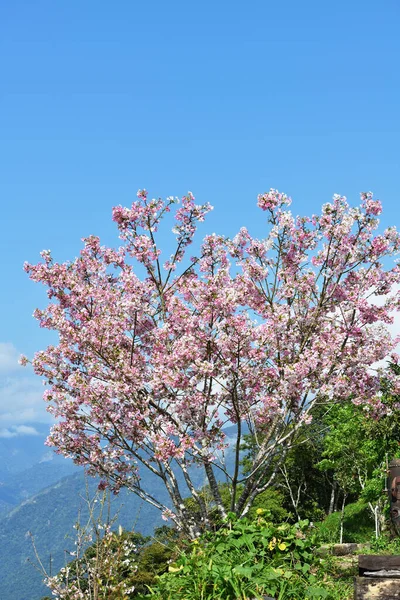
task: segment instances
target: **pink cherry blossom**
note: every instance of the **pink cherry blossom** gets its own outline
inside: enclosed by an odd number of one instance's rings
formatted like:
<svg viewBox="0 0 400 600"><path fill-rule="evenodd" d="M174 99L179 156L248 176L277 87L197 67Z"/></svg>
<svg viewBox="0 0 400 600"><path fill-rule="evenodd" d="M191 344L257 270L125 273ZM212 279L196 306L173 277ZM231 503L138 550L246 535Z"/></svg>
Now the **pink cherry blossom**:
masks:
<svg viewBox="0 0 400 600"><path fill-rule="evenodd" d="M35 371L47 383L44 398L56 420L47 443L108 483L116 493L124 485L170 517L192 537L209 522L208 508L193 483L192 474L200 467L209 485L215 506L225 514L217 483L221 474L230 482L231 510L241 516L247 513L256 496L273 483L273 474L302 425L310 421L313 405L351 398L356 403L382 410L378 395L381 374L373 365L395 352L397 341L387 329L399 304L400 268L388 262L400 252L400 238L395 228L376 234L381 204L369 193L363 194L361 206L352 208L344 197L336 195L313 217L294 217L284 207L291 199L274 189L258 197L258 206L268 214L265 239L254 239L245 227L231 240L215 234L204 237L199 255L188 259L186 252L200 223L211 208L209 204L197 205L191 192L183 198L174 215L175 250L166 261L155 237L163 220L178 202L176 198L153 199L142 189L130 208L116 207L112 212L123 246L116 250L103 246L95 235L84 239L80 256L70 263L56 263L49 250L43 251L41 263L24 266L31 279L47 286L49 305L33 313L40 326L58 332L58 343L36 353L31 362ZM253 469L245 477L239 472L240 445L246 427L255 434L256 446ZM161 480L170 495L173 512L140 483L144 468ZM189 492L198 506L198 518L186 511L183 499ZM232 473L227 470L223 458L229 447L236 465ZM235 432L233 448L223 428L230 425ZM400 382L392 375L395 389Z"/></svg>

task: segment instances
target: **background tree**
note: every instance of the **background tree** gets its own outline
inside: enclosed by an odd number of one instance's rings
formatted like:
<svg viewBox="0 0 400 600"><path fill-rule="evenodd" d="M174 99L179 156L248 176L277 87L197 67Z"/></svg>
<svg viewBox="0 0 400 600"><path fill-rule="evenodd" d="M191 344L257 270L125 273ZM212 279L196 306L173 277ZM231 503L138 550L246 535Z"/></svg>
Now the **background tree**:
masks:
<svg viewBox="0 0 400 600"><path fill-rule="evenodd" d="M333 405L324 418L326 430L323 440L323 452L319 467L323 470L333 470L335 479L338 483L343 499L343 515L344 504L348 495L352 493L368 504L371 515L375 523L375 536L378 537L385 525L384 509L387 504L387 497L385 493L388 461L399 456L400 422L397 394L393 394L390 374L398 372L399 367L393 363L389 367L389 377L383 378L381 401L386 407L385 414L379 417L369 414L368 406L362 408L350 402L340 405Z"/></svg>
<svg viewBox="0 0 400 600"><path fill-rule="evenodd" d="M280 515L279 520L289 519L294 520L308 519L312 521L319 521L334 510L337 488L333 470L318 468L318 464L323 458L322 453L324 449L324 438L327 428L323 421L327 409L325 405L323 408L315 407L312 414L312 421L300 428L287 454L284 462L280 467L274 478L273 488L268 489L279 495L280 508L286 512L286 516ZM248 470L252 468L253 456L257 449L254 435L245 435L242 447L243 456L242 463L243 474L247 474ZM253 506L259 505L258 498ZM260 501L263 495L259 497Z"/></svg>
<svg viewBox="0 0 400 600"><path fill-rule="evenodd" d="M218 486L219 473L229 481L230 509L240 517L248 513L256 497L272 485L300 428L311 420L314 407L336 398L338 402L351 396L354 404L370 404L380 411L379 378L369 368L392 351L395 343L385 326L398 303L392 287L400 281L399 267L384 268L381 261L398 253L400 242L395 227L376 235L381 205L370 193L362 194L362 206L352 209L340 195L324 206L320 216L294 217L286 208L291 199L275 190L258 197L258 206L266 213L270 231L264 240L253 239L244 227L232 241L213 234L205 237L198 258L186 259L184 253L210 206L198 206L190 193L175 214L176 248L168 260L162 261L155 237L162 218L176 202L174 198L150 200L143 190L130 208L114 207L113 216L124 244L118 251L102 246L95 235L85 239L80 256L70 263L54 263L49 251L43 251L41 264L24 266L32 279L47 285L50 305L34 313L41 326L59 332L59 343L37 353L32 361L35 372L48 382L45 398L57 422L47 442L95 474L101 474L116 492L124 485L171 517L191 537L210 524L208 510L193 481L194 466L202 468L216 508L223 517L227 513ZM172 510L141 486L140 473L144 467L165 484L172 501ZM240 471L240 449L245 421L256 439L251 470L243 476ZM233 468L229 473L220 458L226 443L223 427L234 425ZM194 498L199 511L188 513L182 498L188 493Z"/></svg>

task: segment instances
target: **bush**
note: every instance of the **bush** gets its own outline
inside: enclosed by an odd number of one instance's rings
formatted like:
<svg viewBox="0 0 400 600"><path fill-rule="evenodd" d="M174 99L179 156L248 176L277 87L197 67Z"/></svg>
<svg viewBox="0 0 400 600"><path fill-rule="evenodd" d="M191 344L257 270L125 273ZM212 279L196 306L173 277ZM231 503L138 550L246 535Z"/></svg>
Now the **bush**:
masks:
<svg viewBox="0 0 400 600"><path fill-rule="evenodd" d="M137 557L136 570L131 576L131 582L134 589L133 598L136 594L147 593L148 587L155 584L157 576L162 574L168 570L168 563L173 553L172 547L158 541L152 543L145 546L138 552Z"/></svg>
<svg viewBox="0 0 400 600"><path fill-rule="evenodd" d="M359 501L355 503L350 504L345 507L343 529L343 542L348 543L352 542L357 543L361 543L369 541L374 534L374 523L368 507L365 503ZM341 512L335 512L326 517L323 521L315 524L319 539L323 543L339 543Z"/></svg>
<svg viewBox="0 0 400 600"><path fill-rule="evenodd" d="M308 520L291 525L287 524L276 525L266 520L264 509L258 509L256 518L252 520L235 520L234 515L230 514L230 521L215 533L207 533L198 540L188 543L186 551L182 551L176 561L169 568L169 572L157 578L157 584L150 591L150 597L154 600L211 600L261 598L266 595L281 599L290 600L336 598L333 585L320 571L320 561L315 555L312 537L307 537L310 533ZM139 598L148 599L148 595L138 595ZM322 585L319 580L326 579Z"/></svg>
<svg viewBox="0 0 400 600"><path fill-rule="evenodd" d="M392 555L396 555L400 554L400 538L396 537L392 538L390 532L386 532L378 537L380 538L372 540L370 548L370 552L374 554Z"/></svg>

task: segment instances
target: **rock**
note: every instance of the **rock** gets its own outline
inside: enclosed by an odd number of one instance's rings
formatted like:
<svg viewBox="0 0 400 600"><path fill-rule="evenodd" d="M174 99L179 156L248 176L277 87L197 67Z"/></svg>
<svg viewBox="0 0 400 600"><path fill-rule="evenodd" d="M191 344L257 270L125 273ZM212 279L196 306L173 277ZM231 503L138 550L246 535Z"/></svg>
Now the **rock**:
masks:
<svg viewBox="0 0 400 600"><path fill-rule="evenodd" d="M330 555L339 556L344 556L353 554L370 548L370 544L345 543L343 544L327 544L323 545L315 551L317 555L322 557Z"/></svg>
<svg viewBox="0 0 400 600"><path fill-rule="evenodd" d="M327 556L332 554L332 545L330 544L325 544L315 550L315 552L317 555L322 557Z"/></svg>
<svg viewBox="0 0 400 600"><path fill-rule="evenodd" d="M355 581L355 594L354 596L355 600L400 600L400 594L399 579L374 578L362 577L357 577Z"/></svg>
<svg viewBox="0 0 400 600"><path fill-rule="evenodd" d="M352 554L356 552L358 548L358 544L354 543L346 543L342 544L335 544L332 549L332 554L336 556L344 556L350 554Z"/></svg>

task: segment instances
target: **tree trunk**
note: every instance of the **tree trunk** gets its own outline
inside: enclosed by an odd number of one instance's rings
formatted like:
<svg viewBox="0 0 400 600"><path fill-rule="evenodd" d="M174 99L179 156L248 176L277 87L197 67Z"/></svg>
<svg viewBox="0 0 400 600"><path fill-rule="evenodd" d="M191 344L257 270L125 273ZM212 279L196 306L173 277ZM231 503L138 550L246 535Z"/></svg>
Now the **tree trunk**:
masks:
<svg viewBox="0 0 400 600"><path fill-rule="evenodd" d="M339 498L340 494L338 489L338 493L334 496L334 503L333 512L337 512L338 510L338 506Z"/></svg>
<svg viewBox="0 0 400 600"><path fill-rule="evenodd" d="M378 503L374 508L375 527L375 536L377 540L380 534L379 521L379 508Z"/></svg>
<svg viewBox="0 0 400 600"><path fill-rule="evenodd" d="M332 514L334 512L335 504L336 491L337 485L335 481L332 484L331 491L330 502L329 504L328 515Z"/></svg>
<svg viewBox="0 0 400 600"><path fill-rule="evenodd" d="M379 509L379 513L378 517L379 521L379 526L380 534L381 534L386 531L387 531L388 527L387 521L386 520L385 515L382 509L380 507Z"/></svg>
<svg viewBox="0 0 400 600"><path fill-rule="evenodd" d="M344 494L342 503L340 519L340 542L338 543L342 544L343 542L344 519L344 514L345 504L347 496L347 494Z"/></svg>

